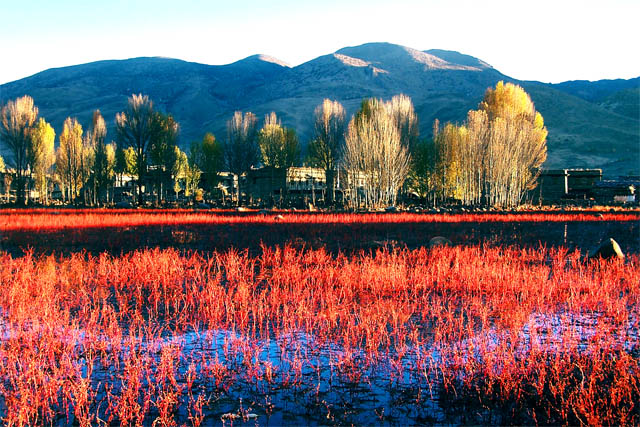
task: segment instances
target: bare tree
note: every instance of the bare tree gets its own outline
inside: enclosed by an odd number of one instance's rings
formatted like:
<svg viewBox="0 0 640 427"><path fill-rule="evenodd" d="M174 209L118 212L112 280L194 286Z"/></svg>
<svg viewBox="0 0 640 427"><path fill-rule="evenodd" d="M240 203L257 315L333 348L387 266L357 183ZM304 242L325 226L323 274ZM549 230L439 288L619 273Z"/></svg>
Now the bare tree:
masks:
<svg viewBox="0 0 640 427"><path fill-rule="evenodd" d="M148 151L152 140L154 129L154 122L156 118L154 111L152 102L148 96L140 94L136 95L134 94L128 100L128 105L125 111L116 114L116 132L118 145L123 148L132 147L135 151L136 155L138 182L138 203L142 205L143 199L142 186L147 170Z"/></svg>
<svg viewBox="0 0 640 427"><path fill-rule="evenodd" d="M252 113L248 112L243 115L241 111L236 111L232 119L227 122L227 141L224 147L224 155L226 164L230 172L236 175L238 182L238 186L236 186L236 203L239 203L239 187L241 175L249 171L251 167L258 162L258 148L257 141L258 137L257 122L256 116Z"/></svg>
<svg viewBox="0 0 640 427"><path fill-rule="evenodd" d="M336 169L340 154L344 146L345 128L345 118L346 116L344 108L338 101L332 101L328 99L324 99L323 103L315 108L314 115L314 126L315 136L309 147L309 154L313 163L325 170L325 174L329 199L331 204L335 199L335 177Z"/></svg>
<svg viewBox="0 0 640 427"><path fill-rule="evenodd" d="M352 197L356 197L358 181L362 181L364 188L364 205L369 208L395 204L397 195L408 173L411 159L408 149L401 142L401 136L394 117L390 112L391 110L383 101L376 99L371 99L363 102L360 110L354 117L349 124L343 158L343 163L348 175Z"/></svg>
<svg viewBox="0 0 640 427"><path fill-rule="evenodd" d="M389 112L393 117L397 128L400 134L401 144L406 147L412 152L419 139L419 127L418 120L411 98L403 94L395 96L388 102L385 105Z"/></svg>
<svg viewBox="0 0 640 427"><path fill-rule="evenodd" d="M33 100L30 96L26 96L8 101L6 105L0 110L0 139L4 141L13 155L11 164L15 169L15 181L18 188L17 197L18 204L26 204L26 182L29 165L29 158L28 153L31 137L31 130L38 116L38 109L34 104Z"/></svg>
<svg viewBox="0 0 640 427"><path fill-rule="evenodd" d="M392 97L385 105L390 115L394 118L395 124L400 134L400 141L401 145L407 148L412 155L417 146L419 137L419 129L418 120L411 98L403 93ZM407 189L403 188L403 193L406 193Z"/></svg>

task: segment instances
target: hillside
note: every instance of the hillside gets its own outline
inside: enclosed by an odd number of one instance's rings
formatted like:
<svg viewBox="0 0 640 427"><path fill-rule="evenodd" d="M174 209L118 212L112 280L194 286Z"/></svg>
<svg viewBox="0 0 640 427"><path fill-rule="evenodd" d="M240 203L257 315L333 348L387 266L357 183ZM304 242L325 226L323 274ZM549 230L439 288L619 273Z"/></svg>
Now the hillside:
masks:
<svg viewBox="0 0 640 427"><path fill-rule="evenodd" d="M602 80L593 82L582 80L570 81L549 85L561 91L592 102L598 102L617 92L627 89L639 88L640 84L640 77L627 80L620 79L610 80Z"/></svg>
<svg viewBox="0 0 640 427"><path fill-rule="evenodd" d="M544 117L549 130L549 167L602 167L607 175L640 173L640 125L637 113L639 79L595 82L568 82L557 85L518 81L502 74L482 60L456 52L435 49L423 51L386 43L371 43L360 46L347 47L294 67L264 55L255 55L228 65L212 66L165 58L139 58L117 61L105 61L47 70L30 77L0 86L0 103L28 93L33 97L43 116L60 132L64 118L75 115L82 123L88 123L93 109L100 109L110 126L108 138L114 138L113 125L115 114L125 107L127 97L134 93L146 93L161 110L172 113L180 123L182 148L211 130L220 140L226 137L225 124L235 110L252 111L261 118L272 110L277 112L284 124L297 130L304 145L310 139L313 109L325 98L337 99L344 104L349 115L355 112L364 97L388 98L401 92L411 96L419 116L422 136L429 136L435 117L442 121L462 121L469 109L476 108L486 88L501 80L512 81L523 85Z"/></svg>

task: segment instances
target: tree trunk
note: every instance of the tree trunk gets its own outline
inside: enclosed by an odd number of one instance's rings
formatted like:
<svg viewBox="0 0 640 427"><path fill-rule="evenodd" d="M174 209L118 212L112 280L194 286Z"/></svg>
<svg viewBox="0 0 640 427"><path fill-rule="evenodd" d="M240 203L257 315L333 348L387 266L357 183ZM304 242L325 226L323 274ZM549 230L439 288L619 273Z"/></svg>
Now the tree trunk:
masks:
<svg viewBox="0 0 640 427"><path fill-rule="evenodd" d="M325 170L325 174L327 191L327 199L328 205L333 206L335 199L335 170Z"/></svg>

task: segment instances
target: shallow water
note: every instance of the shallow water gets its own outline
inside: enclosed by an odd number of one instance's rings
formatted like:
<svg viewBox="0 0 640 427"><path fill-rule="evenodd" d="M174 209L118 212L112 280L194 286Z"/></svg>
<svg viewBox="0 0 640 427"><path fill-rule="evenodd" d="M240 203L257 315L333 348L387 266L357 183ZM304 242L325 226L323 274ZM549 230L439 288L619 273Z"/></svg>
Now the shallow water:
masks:
<svg viewBox="0 0 640 427"><path fill-rule="evenodd" d="M53 336L74 348L81 376L85 377L89 371L84 351L88 341L105 340L107 354L113 352L120 361L120 369L103 365L99 357L93 361L91 387L98 391L96 400L105 399L105 383L112 386L109 392L117 395L123 386L122 369L131 355L141 355L153 369L142 386L154 383L153 367L160 365L164 350L172 349L179 353L175 373L179 383L185 388L190 368L195 378L191 387L195 394L202 394L211 399L204 409L206 425L248 423L260 425L305 424L356 424L360 425L441 424L464 422L464 415L453 413L441 399L438 372L441 366L453 363L454 356L468 362L473 358L478 363L487 352L503 351L506 344L524 359L531 350L560 351L574 347L581 352L589 352L589 343L602 333L603 325L609 323L600 313L533 313L519 331L502 330L494 326L467 339L442 345L409 346L369 357L362 349L345 347L336 343L318 341L314 336L303 331L291 331L277 336L253 337L231 330L214 329L173 334L169 330L158 336L127 336L120 342L110 342L106 336L91 335L79 328L51 329L41 325L10 325L2 322L0 335L4 341L18 338L35 344L42 335ZM616 333L626 351L638 351L640 322L637 310ZM217 385L210 369L215 365L228 369L228 381ZM186 391L175 414L176 419L185 421L189 418ZM267 368L274 372L271 381L265 378ZM57 425L65 425L68 421L60 419Z"/></svg>

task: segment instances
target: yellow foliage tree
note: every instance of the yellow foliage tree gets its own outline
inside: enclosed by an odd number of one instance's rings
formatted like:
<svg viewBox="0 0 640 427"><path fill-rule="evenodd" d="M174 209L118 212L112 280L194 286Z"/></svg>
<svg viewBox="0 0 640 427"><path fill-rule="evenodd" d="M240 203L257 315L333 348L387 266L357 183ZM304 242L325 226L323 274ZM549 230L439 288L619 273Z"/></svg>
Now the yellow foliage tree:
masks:
<svg viewBox="0 0 640 427"><path fill-rule="evenodd" d="M47 175L51 168L55 162L55 152L54 148L55 138L55 132L51 125L42 118L40 118L31 131L30 143L28 149L28 157L31 168L31 173L35 183L35 189L39 192L41 202L47 203L48 199L48 194Z"/></svg>
<svg viewBox="0 0 640 427"><path fill-rule="evenodd" d="M486 164L492 167L487 171L486 186L484 190L484 197L489 205L514 206L521 203L527 191L535 186L540 168L547 156L546 139L548 133L541 114L535 110L534 104L522 87L509 83L504 84L501 80L494 89L489 87L479 109L487 114L489 131L488 144ZM485 129L481 129L484 135Z"/></svg>
<svg viewBox="0 0 640 427"><path fill-rule="evenodd" d="M447 124L441 132L437 123L434 132L434 141L437 148L436 170L438 191L443 198L454 197L466 204L483 204L493 206L512 207L521 204L527 192L535 186L540 167L546 159L546 141L547 133L542 116L536 110L529 96L520 86L508 83L499 82L495 88L488 88L478 110L473 110L468 113L466 122L460 126Z"/></svg>
<svg viewBox="0 0 640 427"><path fill-rule="evenodd" d="M56 172L61 183L68 191L68 195L69 199L75 201L81 189L88 179L93 159L93 148L87 143L88 139L83 138L83 131L82 127L75 118L67 118L64 123L62 132L59 137L60 144L56 156Z"/></svg>

